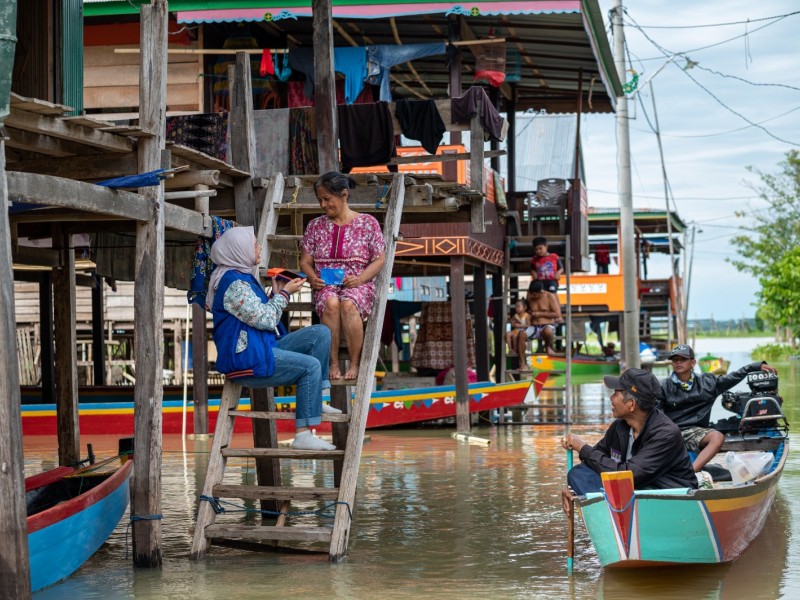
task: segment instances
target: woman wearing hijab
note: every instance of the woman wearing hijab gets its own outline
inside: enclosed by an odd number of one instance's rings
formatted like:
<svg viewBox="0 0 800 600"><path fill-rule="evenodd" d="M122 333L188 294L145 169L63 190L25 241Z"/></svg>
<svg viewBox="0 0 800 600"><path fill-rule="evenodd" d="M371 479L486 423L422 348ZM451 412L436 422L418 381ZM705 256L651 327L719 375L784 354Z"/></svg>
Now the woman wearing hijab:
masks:
<svg viewBox="0 0 800 600"><path fill-rule="evenodd" d="M210 278L206 306L213 314L213 336L218 355L216 368L228 378L246 387L257 388L296 384L296 433L292 448L311 450L335 450L334 446L313 435L310 428L321 423L323 385L329 387L327 379L330 345L330 330L324 325L315 325L281 336L278 330L281 315L293 293L299 290L305 280L299 278L283 283L273 279L273 296L269 298L253 273L260 261L262 250L255 237L253 227L235 227L226 231L212 246L211 259L216 266ZM341 412L336 409L328 408L329 412Z"/></svg>
<svg viewBox="0 0 800 600"><path fill-rule="evenodd" d="M385 239L378 222L372 215L354 212L348 205L349 189L355 186L355 180L338 172L329 172L320 177L314 186L317 198L325 214L312 220L306 228L301 244L300 266L312 287L315 309L322 323L330 327L333 350L329 370L330 378L351 380L357 378L364 334L364 322L370 314L375 294L375 279L385 263ZM339 368L338 351L341 335L345 339L351 363L342 377ZM326 271L341 273L341 278L335 281L326 278Z"/></svg>

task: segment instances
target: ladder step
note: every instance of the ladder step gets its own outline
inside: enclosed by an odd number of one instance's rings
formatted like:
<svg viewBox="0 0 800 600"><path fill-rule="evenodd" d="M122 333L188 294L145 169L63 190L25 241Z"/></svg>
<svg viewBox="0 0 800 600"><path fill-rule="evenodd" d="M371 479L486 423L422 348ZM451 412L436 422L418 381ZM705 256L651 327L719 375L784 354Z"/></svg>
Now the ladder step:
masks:
<svg viewBox="0 0 800 600"><path fill-rule="evenodd" d="M306 487L284 487L241 485L218 485L213 488L214 497L266 500L275 499L283 501L292 500L338 500L338 488Z"/></svg>
<svg viewBox="0 0 800 600"><path fill-rule="evenodd" d="M282 527L214 524L206 527L204 533L207 538L234 538L252 540L302 541L313 542L330 542L332 529L324 527Z"/></svg>
<svg viewBox="0 0 800 600"><path fill-rule="evenodd" d="M299 302L290 301L287 305L285 310L292 312L298 311L307 312L312 312L314 309L314 302L305 302L297 301Z"/></svg>
<svg viewBox="0 0 800 600"><path fill-rule="evenodd" d="M229 416L256 419L296 420L296 413L292 412L276 411L272 412L260 411L229 411ZM323 413L321 416L323 422L350 422L350 414L329 414Z"/></svg>
<svg viewBox="0 0 800 600"><path fill-rule="evenodd" d="M300 235L278 234L268 234L264 237L266 237L267 241L302 241L304 236Z"/></svg>
<svg viewBox="0 0 800 600"><path fill-rule="evenodd" d="M226 457L244 457L267 458L284 458L307 459L330 459L335 460L344 458L344 450L335 450L331 451L317 450L303 450L287 448L223 448L222 455Z"/></svg>
<svg viewBox="0 0 800 600"><path fill-rule="evenodd" d="M357 379L343 380L345 379L338 379L334 380L330 380L331 386L355 386L357 382Z"/></svg>

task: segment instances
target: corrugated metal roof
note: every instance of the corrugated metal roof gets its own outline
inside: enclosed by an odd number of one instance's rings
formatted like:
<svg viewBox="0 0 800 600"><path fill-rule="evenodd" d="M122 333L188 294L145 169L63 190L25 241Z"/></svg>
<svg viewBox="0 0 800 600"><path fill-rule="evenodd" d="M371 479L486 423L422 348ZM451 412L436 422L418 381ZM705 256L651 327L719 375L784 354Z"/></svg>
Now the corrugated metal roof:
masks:
<svg viewBox="0 0 800 600"><path fill-rule="evenodd" d="M549 178L572 179L574 175L575 141L577 122L575 115L522 114L517 116L517 145L516 150L517 162L516 166L517 174L516 190L536 190L538 181Z"/></svg>

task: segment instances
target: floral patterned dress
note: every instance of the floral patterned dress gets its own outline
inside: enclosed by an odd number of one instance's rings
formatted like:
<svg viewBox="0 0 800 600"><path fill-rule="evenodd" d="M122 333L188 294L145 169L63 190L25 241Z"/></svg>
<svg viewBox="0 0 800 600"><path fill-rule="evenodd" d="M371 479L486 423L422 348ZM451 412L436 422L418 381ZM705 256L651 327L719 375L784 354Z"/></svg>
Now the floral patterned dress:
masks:
<svg viewBox="0 0 800 600"><path fill-rule="evenodd" d="M346 275L360 275L368 265L381 255L385 249L385 240L378 221L370 214L359 214L349 223L342 226L336 224L324 215L313 219L307 227L301 244L302 248L313 258L315 273L319 278L322 268L343 268ZM341 300L351 300L356 306L362 319L366 319L370 313L375 292L375 282L371 281L355 288L345 288L341 286L327 286L320 290L312 292L317 314L322 316L327 300L334 295Z"/></svg>

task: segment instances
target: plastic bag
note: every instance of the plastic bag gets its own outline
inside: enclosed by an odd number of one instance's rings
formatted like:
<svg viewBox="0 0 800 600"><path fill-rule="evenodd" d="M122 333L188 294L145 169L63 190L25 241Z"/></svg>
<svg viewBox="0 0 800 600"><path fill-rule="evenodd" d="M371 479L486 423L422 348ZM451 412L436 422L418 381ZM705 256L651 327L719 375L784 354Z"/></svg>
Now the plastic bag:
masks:
<svg viewBox="0 0 800 600"><path fill-rule="evenodd" d="M342 285L345 274L345 269L341 268L322 268L320 271L321 278L326 285Z"/></svg>

